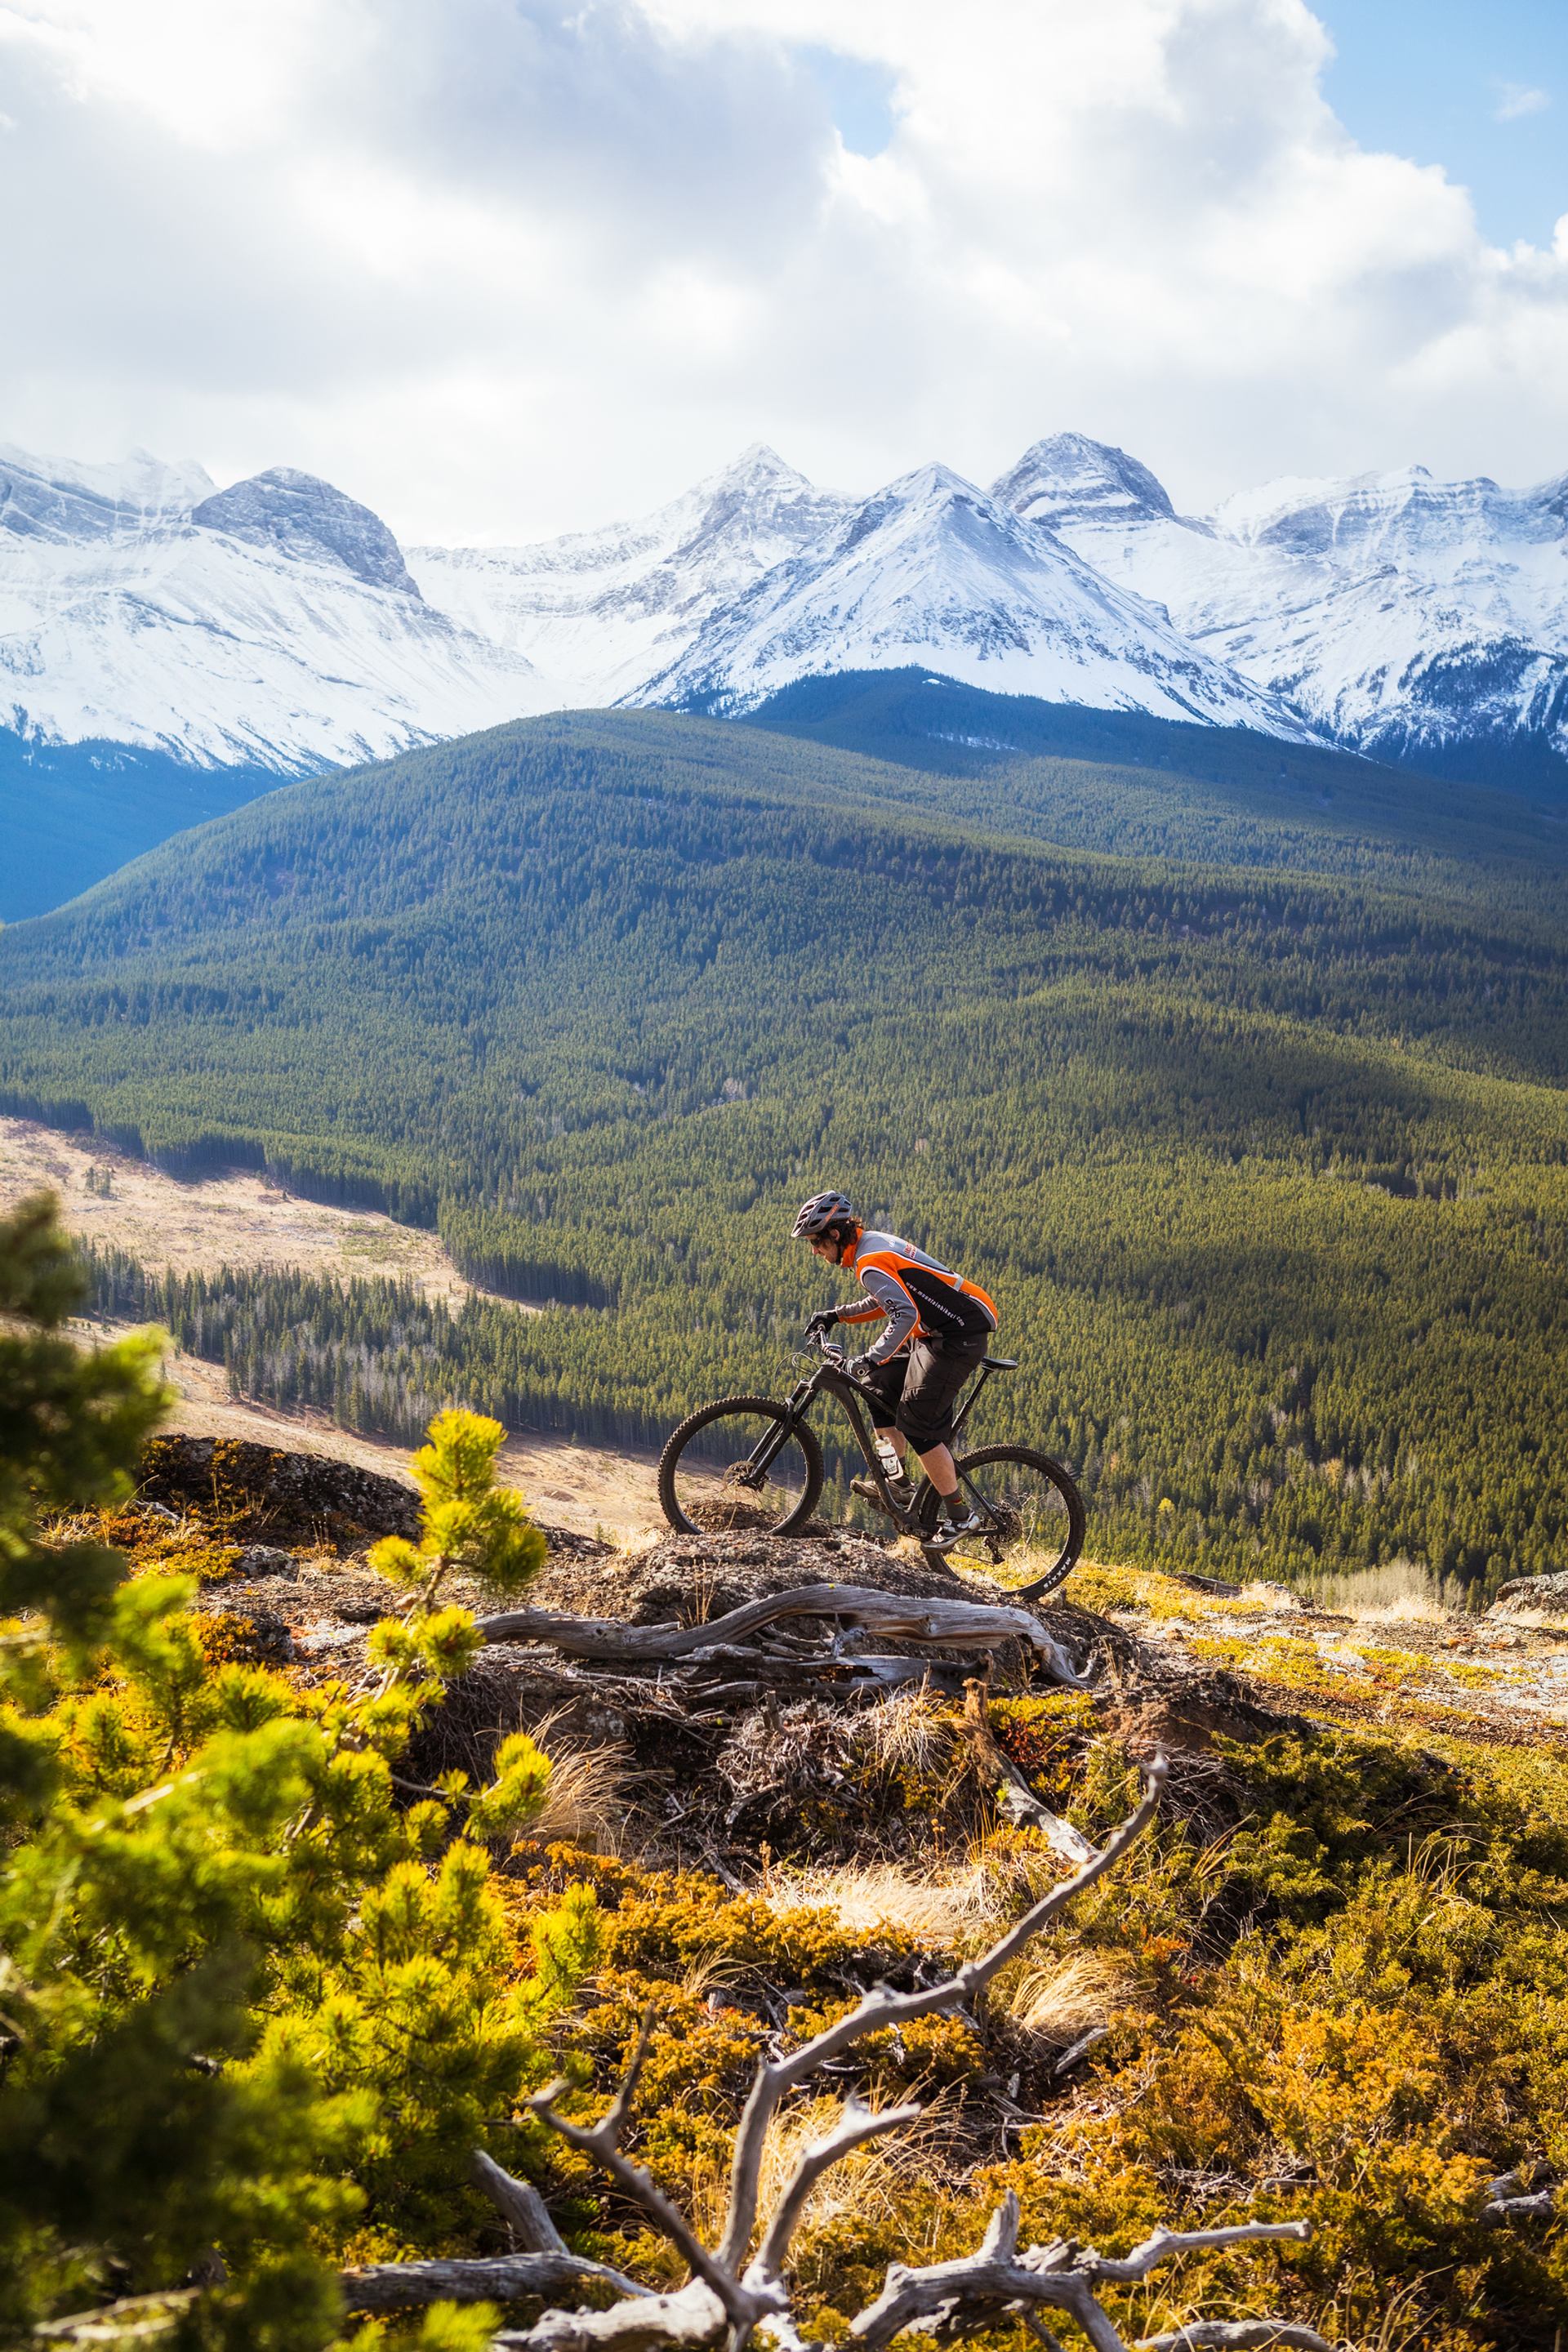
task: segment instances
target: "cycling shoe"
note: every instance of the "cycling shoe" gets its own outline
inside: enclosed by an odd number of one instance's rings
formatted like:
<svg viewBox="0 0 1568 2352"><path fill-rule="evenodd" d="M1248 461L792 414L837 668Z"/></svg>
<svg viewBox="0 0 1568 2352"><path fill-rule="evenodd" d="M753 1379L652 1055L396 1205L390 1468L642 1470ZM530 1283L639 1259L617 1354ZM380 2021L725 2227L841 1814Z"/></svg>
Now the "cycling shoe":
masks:
<svg viewBox="0 0 1568 2352"><path fill-rule="evenodd" d="M868 1475L853 1478L850 1483L851 1492L884 1513L889 1513L889 1506L901 1515L907 1515L912 1507L915 1497L915 1489L911 1482L889 1482L886 1497L875 1479Z"/></svg>

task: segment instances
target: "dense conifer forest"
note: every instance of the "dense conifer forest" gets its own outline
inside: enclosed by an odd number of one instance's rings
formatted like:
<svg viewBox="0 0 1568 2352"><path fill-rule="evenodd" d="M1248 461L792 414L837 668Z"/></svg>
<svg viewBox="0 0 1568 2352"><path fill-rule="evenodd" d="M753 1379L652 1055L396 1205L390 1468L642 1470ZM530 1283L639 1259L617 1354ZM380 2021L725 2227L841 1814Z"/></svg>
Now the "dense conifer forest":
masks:
<svg viewBox="0 0 1568 2352"><path fill-rule="evenodd" d="M766 730L632 712L534 721L276 794L146 857L67 910L0 936L0 1104L146 1149L177 1173L262 1163L293 1189L437 1226L460 1266L494 1294L451 1317L383 1283L332 1289L252 1276L143 1293L132 1269L104 1267L105 1304L161 1316L262 1390L321 1396L348 1418L409 1435L447 1394L521 1423L646 1444L708 1394L788 1384L800 1319L834 1285L784 1238L795 1200L829 1181L984 1281L1026 1369L987 1400L985 1433L1038 1436L1082 1472L1101 1549L1295 1575L1405 1557L1479 1585L1558 1561L1568 1496L1558 1365L1568 1308L1568 959L1554 820L1505 796L1465 795L1341 760L1332 791L1217 772L1215 781L1033 757L964 777L890 765Z"/></svg>

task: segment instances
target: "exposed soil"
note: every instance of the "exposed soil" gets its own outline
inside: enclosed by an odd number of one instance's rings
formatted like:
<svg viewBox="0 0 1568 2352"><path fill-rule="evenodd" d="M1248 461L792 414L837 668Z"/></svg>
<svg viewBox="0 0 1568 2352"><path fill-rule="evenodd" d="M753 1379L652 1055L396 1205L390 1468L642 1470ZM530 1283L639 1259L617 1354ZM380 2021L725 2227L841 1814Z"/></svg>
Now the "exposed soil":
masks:
<svg viewBox="0 0 1568 2352"><path fill-rule="evenodd" d="M238 1171L193 1182L181 1181L94 1138L61 1133L26 1120L0 1117L0 1214L39 1189L57 1192L68 1230L86 1241L121 1247L151 1270L184 1272L289 1266L341 1277L384 1274L416 1283L429 1297L458 1304L471 1291L435 1236L403 1225L376 1212L345 1210L298 1199L266 1176ZM88 1191L89 1173L109 1191Z"/></svg>

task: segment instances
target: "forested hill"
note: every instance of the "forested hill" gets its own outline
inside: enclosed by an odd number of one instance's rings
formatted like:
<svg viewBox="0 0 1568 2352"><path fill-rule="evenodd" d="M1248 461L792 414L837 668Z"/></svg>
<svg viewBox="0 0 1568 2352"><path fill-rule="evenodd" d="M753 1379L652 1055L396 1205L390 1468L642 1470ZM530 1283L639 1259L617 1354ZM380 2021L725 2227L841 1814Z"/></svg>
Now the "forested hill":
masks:
<svg viewBox="0 0 1568 2352"><path fill-rule="evenodd" d="M798 1319L833 1286L783 1238L796 1199L828 1181L970 1268L1002 1298L1006 1344L1027 1362L986 1427L1040 1436L1084 1471L1101 1546L1293 1571L1405 1555L1479 1579L1555 1561L1568 1521L1568 1414L1556 1369L1568 1331L1568 962L1561 881L1538 844L1479 818L1468 862L1422 845L1415 803L1399 823L1336 803L1303 827L1302 863L1354 860L1355 877L1259 864L1266 818L1190 795L1194 824L1234 829L1237 863L1154 863L1024 838L1048 822L1048 777L977 819L971 780L920 776L763 730L629 712L531 722L274 795L158 851L61 913L0 935L0 1106L135 1137L177 1168L264 1158L298 1187L438 1223L460 1262L496 1288L575 1303L529 1318L487 1305L428 1344L439 1377L521 1420L646 1441L707 1394L787 1381ZM1098 803L1113 835L1121 785L1055 764L1059 788Z"/></svg>

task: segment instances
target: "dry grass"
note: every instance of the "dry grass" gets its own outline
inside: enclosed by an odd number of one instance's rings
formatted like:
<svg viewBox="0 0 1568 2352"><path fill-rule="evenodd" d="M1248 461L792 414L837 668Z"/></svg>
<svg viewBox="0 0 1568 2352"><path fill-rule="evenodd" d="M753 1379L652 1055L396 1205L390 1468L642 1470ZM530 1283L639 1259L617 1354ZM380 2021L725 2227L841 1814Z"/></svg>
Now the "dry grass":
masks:
<svg viewBox="0 0 1568 2352"><path fill-rule="evenodd" d="M808 2200L792 2247L791 2268L808 2293L816 2281L813 2254L840 2222L876 2227L898 2221L912 2185L930 2187L954 2126L950 2095L934 2098L916 2123L904 2131L862 2147L823 2176ZM773 2210L808 2146L829 2132L842 2117L838 2101L823 2095L804 2100L773 2118L763 2151L759 2213L765 2218ZM710 2242L722 2231L728 2195L728 2177L715 2169L697 2174L691 2187L692 2215L700 2234Z"/></svg>
<svg viewBox="0 0 1568 2352"><path fill-rule="evenodd" d="M614 1743L581 1748L551 1738L559 1716L547 1717L531 1735L550 1759L551 1777L542 1809L527 1828L530 1841L562 1841L608 1853L617 1852L625 1826L626 1807L621 1792L630 1767L629 1752Z"/></svg>
<svg viewBox="0 0 1568 2352"><path fill-rule="evenodd" d="M748 1970L733 1955L720 1948L710 1948L698 1953L690 1959L678 1980L681 1990L694 2000L702 2001L710 1991L724 1990L743 1980Z"/></svg>
<svg viewBox="0 0 1568 2352"><path fill-rule="evenodd" d="M1127 1970L1106 1953L1083 1950L1055 1963L1032 1967L1020 1976L1008 1997L1008 2011L1019 2026L1056 2043L1068 2044L1100 2025L1107 2023L1127 1994Z"/></svg>
<svg viewBox="0 0 1568 2352"><path fill-rule="evenodd" d="M893 1863L845 1864L798 1870L773 1869L759 1890L775 1913L807 1908L828 1910L847 1930L869 1932L883 1927L900 1930L932 1948L952 1949L1000 1917L1005 1907L998 1883L982 1863L974 1860L953 1871L919 1871Z"/></svg>
<svg viewBox="0 0 1568 2352"><path fill-rule="evenodd" d="M866 1711L859 1720L859 1736L872 1759L884 1769L907 1769L924 1780L951 1759L957 1738L957 1727L951 1706L932 1695L927 1684L906 1684Z"/></svg>
<svg viewBox="0 0 1568 2352"><path fill-rule="evenodd" d="M1277 1582L1252 1580L1226 1605L1228 1613L1289 1613L1300 1610L1303 1604L1300 1597Z"/></svg>
<svg viewBox="0 0 1568 2352"><path fill-rule="evenodd" d="M1387 1603L1363 1605L1352 1611L1357 1622L1363 1625L1399 1623L1424 1623L1447 1624L1452 1613L1435 1596L1411 1592Z"/></svg>
<svg viewBox="0 0 1568 2352"><path fill-rule="evenodd" d="M1402 1558L1377 1567L1315 1579L1307 1595L1314 1605L1329 1612L1388 1622L1429 1622L1447 1615L1460 1601L1460 1593L1450 1590L1426 1568Z"/></svg>

